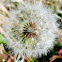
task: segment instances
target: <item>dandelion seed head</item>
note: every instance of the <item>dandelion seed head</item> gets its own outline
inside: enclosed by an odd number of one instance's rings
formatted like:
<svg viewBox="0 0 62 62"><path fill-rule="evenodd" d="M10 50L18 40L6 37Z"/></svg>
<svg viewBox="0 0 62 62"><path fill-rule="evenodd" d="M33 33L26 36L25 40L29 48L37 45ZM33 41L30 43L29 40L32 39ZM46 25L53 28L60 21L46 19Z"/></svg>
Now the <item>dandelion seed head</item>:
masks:
<svg viewBox="0 0 62 62"><path fill-rule="evenodd" d="M57 33L58 29L57 19L54 14L51 13L50 9L46 7L46 6L42 4L37 4L39 3L35 4L29 4L31 3L24 4L20 3L18 6L17 10L13 9L11 11L12 16L10 17L8 21L10 22L6 25L2 27L6 30L6 32L11 40L13 41L11 42L9 42L9 46L13 48L16 55L17 54L19 53L23 56L27 56L27 57L31 56L36 57L40 56L39 57L43 54L47 55L47 53L49 50L49 49L53 48L54 44L55 41L57 37Z"/></svg>

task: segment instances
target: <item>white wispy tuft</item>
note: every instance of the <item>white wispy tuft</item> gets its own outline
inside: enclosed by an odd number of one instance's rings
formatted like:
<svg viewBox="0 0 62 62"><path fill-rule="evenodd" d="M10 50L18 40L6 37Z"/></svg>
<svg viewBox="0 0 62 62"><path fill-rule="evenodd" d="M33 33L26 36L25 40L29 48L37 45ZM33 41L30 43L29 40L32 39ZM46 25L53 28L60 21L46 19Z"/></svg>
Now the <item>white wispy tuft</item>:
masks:
<svg viewBox="0 0 62 62"><path fill-rule="evenodd" d="M46 6L41 3L42 4L36 3L38 4L24 3L26 4L21 3L19 4L17 9L15 8L16 9L11 9L11 11L10 11L12 15L11 16L8 21L8 24L4 26L3 27L11 40L13 41L10 42L8 41L10 47L14 49L15 54L21 53L20 54L22 55L20 56L25 56L30 57L28 56L38 57L39 55L39 57L43 54L47 55L47 52L49 52L49 49L52 49L54 45L55 41L57 37L57 33L58 29L57 19L54 14L51 13L50 9L46 7ZM23 28L26 23L30 23L28 22L33 22L34 23L35 21L38 30L33 31L36 33L36 36L31 38L24 38L22 37L23 33Z"/></svg>

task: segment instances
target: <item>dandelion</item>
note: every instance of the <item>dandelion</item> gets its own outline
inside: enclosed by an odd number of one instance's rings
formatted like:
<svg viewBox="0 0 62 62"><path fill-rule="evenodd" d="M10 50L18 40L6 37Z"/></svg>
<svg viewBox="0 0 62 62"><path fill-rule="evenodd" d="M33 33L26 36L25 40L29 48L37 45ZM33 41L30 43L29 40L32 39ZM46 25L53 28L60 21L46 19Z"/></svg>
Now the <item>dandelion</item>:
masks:
<svg viewBox="0 0 62 62"><path fill-rule="evenodd" d="M9 40L8 42L10 47L13 48L13 49L16 55L17 54L19 53L21 56L31 57L30 56L34 57L38 57L39 55L39 57L43 54L47 55L47 52L49 52L49 49L53 48L54 44L55 41L57 37L57 33L58 29L57 19L54 14L51 13L50 9L46 7L46 6L41 3L42 4L38 3L34 4L30 3L29 2L24 4L22 2L18 5L17 9L15 8L16 9L11 9L10 13L12 14L8 21L8 24L7 25L3 25L3 27L5 30L5 31L7 34L9 38L10 40L11 38L11 43Z"/></svg>

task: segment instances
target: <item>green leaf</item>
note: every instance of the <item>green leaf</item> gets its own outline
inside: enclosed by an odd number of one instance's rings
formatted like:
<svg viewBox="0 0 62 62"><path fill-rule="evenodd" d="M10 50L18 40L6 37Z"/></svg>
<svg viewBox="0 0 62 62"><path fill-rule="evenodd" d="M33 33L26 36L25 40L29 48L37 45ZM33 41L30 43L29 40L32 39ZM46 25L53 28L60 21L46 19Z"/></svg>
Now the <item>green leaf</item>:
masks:
<svg viewBox="0 0 62 62"><path fill-rule="evenodd" d="M7 45L7 41L4 36L0 33L0 43L6 43Z"/></svg>
<svg viewBox="0 0 62 62"><path fill-rule="evenodd" d="M19 2L14 2L18 5L19 5Z"/></svg>
<svg viewBox="0 0 62 62"><path fill-rule="evenodd" d="M37 59L33 58L31 58L31 62L38 62Z"/></svg>
<svg viewBox="0 0 62 62"><path fill-rule="evenodd" d="M55 55L54 48L51 50L53 55Z"/></svg>
<svg viewBox="0 0 62 62"><path fill-rule="evenodd" d="M55 45L58 46L62 47L62 44L59 42Z"/></svg>

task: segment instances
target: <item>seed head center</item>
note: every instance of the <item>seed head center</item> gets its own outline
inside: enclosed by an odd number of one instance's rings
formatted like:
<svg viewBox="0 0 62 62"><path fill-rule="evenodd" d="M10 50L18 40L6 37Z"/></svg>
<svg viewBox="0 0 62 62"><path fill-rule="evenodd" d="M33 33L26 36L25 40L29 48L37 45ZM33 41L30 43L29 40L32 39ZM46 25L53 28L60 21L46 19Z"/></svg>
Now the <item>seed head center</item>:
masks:
<svg viewBox="0 0 62 62"><path fill-rule="evenodd" d="M27 32L31 32L32 31L32 27L29 27L27 30Z"/></svg>
<svg viewBox="0 0 62 62"><path fill-rule="evenodd" d="M28 22L30 23L26 23L26 25L24 27L23 31L23 35L27 37L28 38L36 37L38 35L36 34L38 30L37 24L34 22Z"/></svg>

